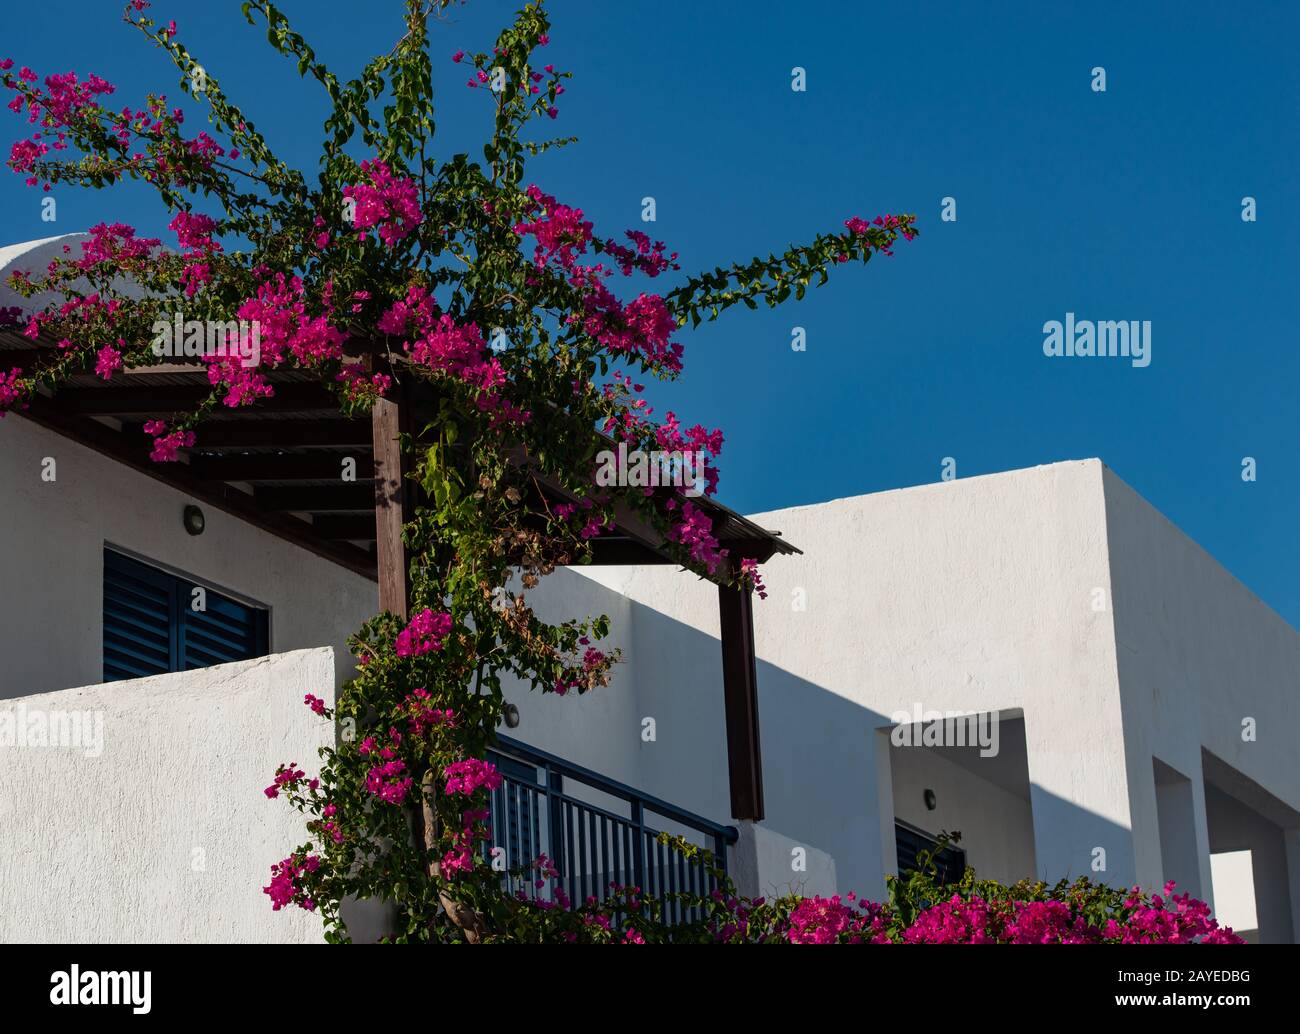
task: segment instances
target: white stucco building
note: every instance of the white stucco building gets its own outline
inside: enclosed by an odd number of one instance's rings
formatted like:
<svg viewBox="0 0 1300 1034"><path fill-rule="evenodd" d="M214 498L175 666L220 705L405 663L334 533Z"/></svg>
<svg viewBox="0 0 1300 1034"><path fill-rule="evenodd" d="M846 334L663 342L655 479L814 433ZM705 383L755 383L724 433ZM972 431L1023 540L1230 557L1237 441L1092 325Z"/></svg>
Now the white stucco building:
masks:
<svg viewBox="0 0 1300 1034"><path fill-rule="evenodd" d="M545 618L607 612L626 658L610 688L578 698L514 692L523 769L543 772L547 756L571 765L567 793L609 803L611 783L580 791L584 769L688 814L739 830L728 863L747 891L855 892L878 898L900 859L942 830L959 830L967 863L999 880L1089 875L1112 884L1156 888L1169 879L1215 904L1222 920L1269 942L1300 938L1300 635L1097 460L1082 460L793 508L751 518L801 549L764 566L769 598L753 607L764 803L761 822L732 821L717 588L669 567L632 565L558 571L531 598ZM6 547L0 609L0 711L101 714L102 738L73 748L0 743L0 940L311 940L320 934L312 918L272 913L260 891L270 865L306 838L291 809L267 803L259 792L279 761L313 762L322 728L300 704L305 691L328 698L348 672L344 638L378 608L376 584L350 534L366 503L316 502L326 479L285 482L256 476L267 453L225 424L226 455L181 465L220 479L219 491L175 471L164 480L119 447L146 408L124 388L74 384L68 410L41 407L0 420L0 539ZM997 748L897 744L899 727L933 711L996 715ZM218 625L166 627L177 599L199 586L222 602ZM276 425L300 462L347 452L346 430L331 425L295 444L289 418ZM152 373L151 391L187 389L183 374ZM196 536L181 517L196 504L206 523ZM5 335L0 367L28 343ZM122 596L157 594L157 613ZM135 670L178 672L130 679Z"/></svg>

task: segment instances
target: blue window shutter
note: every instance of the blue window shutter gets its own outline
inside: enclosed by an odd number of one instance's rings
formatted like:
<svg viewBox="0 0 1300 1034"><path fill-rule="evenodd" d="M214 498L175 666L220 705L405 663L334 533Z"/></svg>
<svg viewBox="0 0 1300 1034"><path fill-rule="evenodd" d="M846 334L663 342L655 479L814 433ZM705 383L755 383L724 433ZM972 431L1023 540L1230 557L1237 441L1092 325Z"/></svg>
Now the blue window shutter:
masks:
<svg viewBox="0 0 1300 1034"><path fill-rule="evenodd" d="M103 657L105 682L155 675L176 670L175 601L175 578L110 550L105 550L104 560Z"/></svg>
<svg viewBox="0 0 1300 1034"><path fill-rule="evenodd" d="M901 876L918 868L918 854L923 851L934 852L938 845L938 840L916 828L896 820L895 827L898 874ZM939 883L943 884L954 883L960 879L966 868L966 851L951 845L934 855L933 860L938 870Z"/></svg>
<svg viewBox="0 0 1300 1034"><path fill-rule="evenodd" d="M265 655L267 651L266 634L267 630L266 611L239 603L210 590L206 590L206 609L200 613L191 609L193 586L182 583L179 620L180 642L180 670L190 670Z"/></svg>
<svg viewBox="0 0 1300 1034"><path fill-rule="evenodd" d="M107 549L104 554L103 675L105 682L194 669L265 655L269 649L269 623L267 610L241 603L205 587L207 608L201 613L192 609L194 583Z"/></svg>

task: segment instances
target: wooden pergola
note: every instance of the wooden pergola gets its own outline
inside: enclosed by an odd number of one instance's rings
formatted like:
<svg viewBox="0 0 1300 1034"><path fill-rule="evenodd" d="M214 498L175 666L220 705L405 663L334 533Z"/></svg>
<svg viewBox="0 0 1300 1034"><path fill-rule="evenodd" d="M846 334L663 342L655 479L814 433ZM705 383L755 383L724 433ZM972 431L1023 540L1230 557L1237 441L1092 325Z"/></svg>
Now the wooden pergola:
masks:
<svg viewBox="0 0 1300 1034"><path fill-rule="evenodd" d="M76 375L55 394L34 397L22 416L183 492L197 502L219 509L377 582L379 609L407 613L407 564L400 530L413 511L415 485L404 477L398 433L417 424L423 405L433 402L416 388L380 402L368 418L344 418L330 392L308 373L281 370L267 376L276 394L251 407L221 408L199 427L197 444L175 464L150 461L151 438L143 431L144 421L188 413L211 392L204 368L171 363L123 372L107 383L91 374ZM751 593L718 587L732 818L758 820L764 815ZM713 532L734 562L799 552L779 537L709 498L694 500L713 520ZM616 512L616 527L593 541L594 564L670 564L659 535L630 511ZM52 341L34 342L12 331L0 331L0 371L32 368L51 352ZM567 500L559 486L542 480L543 490L557 502ZM343 480L347 460L355 480Z"/></svg>

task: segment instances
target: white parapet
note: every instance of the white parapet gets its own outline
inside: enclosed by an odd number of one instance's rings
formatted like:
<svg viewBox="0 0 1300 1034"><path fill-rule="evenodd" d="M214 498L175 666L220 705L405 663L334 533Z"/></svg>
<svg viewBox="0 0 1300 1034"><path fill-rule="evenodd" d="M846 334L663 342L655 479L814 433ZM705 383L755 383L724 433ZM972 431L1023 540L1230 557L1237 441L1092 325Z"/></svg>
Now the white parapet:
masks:
<svg viewBox="0 0 1300 1034"><path fill-rule="evenodd" d="M829 854L750 821L739 821L737 825L740 835L737 843L731 850L730 873L739 892L747 896L773 898L791 894L828 896L837 893L835 861Z"/></svg>
<svg viewBox="0 0 1300 1034"><path fill-rule="evenodd" d="M268 800L263 792L280 762L295 762L310 775L319 769L318 749L333 743L333 726L302 704L308 691L333 705L335 680L333 650L323 647L197 670L0 701L0 934L2 942L319 942L320 919L293 907L275 913L262 889L269 881L270 866L307 840L303 817L282 800Z"/></svg>

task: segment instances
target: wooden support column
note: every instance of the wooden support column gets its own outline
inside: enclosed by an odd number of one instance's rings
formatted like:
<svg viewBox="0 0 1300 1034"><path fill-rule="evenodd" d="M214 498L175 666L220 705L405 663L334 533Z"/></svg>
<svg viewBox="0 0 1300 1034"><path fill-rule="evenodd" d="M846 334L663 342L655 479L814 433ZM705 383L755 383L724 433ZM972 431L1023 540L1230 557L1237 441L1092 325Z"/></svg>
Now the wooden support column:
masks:
<svg viewBox="0 0 1300 1034"><path fill-rule="evenodd" d="M763 820L764 808L758 708L756 662L752 614L752 593L746 590L719 585L719 599L726 729L732 817L737 820Z"/></svg>
<svg viewBox="0 0 1300 1034"><path fill-rule="evenodd" d="M390 611L404 619L408 617L410 557L402 539L402 527L413 517L412 484L404 475L409 468L409 461L400 448L399 435L410 429L410 397L397 385L391 398L381 398L372 411L375 489L376 546L378 565L379 607L381 611Z"/></svg>

